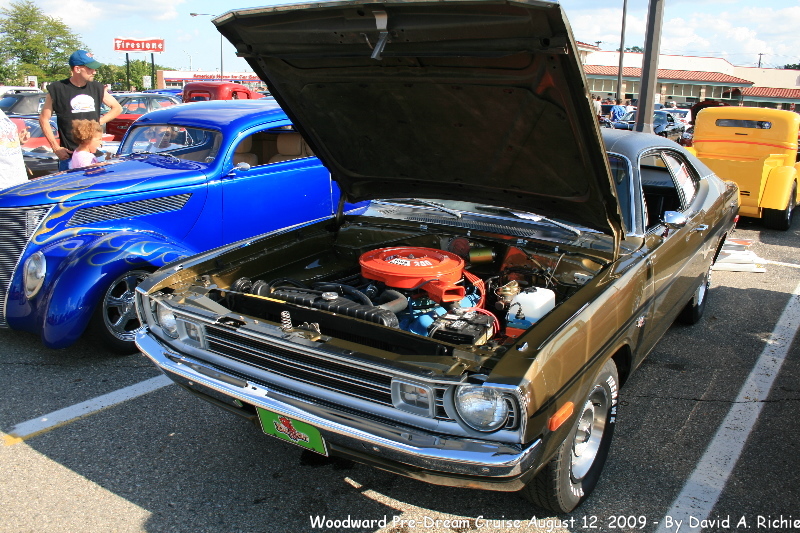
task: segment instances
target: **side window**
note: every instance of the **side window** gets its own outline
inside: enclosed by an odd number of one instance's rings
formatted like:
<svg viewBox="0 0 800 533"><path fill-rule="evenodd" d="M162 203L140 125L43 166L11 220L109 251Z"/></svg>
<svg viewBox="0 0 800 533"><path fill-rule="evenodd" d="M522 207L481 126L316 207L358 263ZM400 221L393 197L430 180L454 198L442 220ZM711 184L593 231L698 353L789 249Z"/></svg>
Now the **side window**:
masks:
<svg viewBox="0 0 800 533"><path fill-rule="evenodd" d="M686 207L692 202L697 192L697 184L687 164L676 156L669 153L663 153L663 157L666 162L671 173L683 197L683 202Z"/></svg>
<svg viewBox="0 0 800 533"><path fill-rule="evenodd" d="M159 109L163 107L167 107L173 105L174 105L173 101L169 99L165 98L154 98L153 100L155 105L153 105L153 109Z"/></svg>
<svg viewBox="0 0 800 533"><path fill-rule="evenodd" d="M612 175L623 218L624 225L627 231L631 231L631 229L636 227L632 220L632 215L633 209L631 199L631 191L632 181L629 175L629 167L628 160L620 156L609 154L609 162Z"/></svg>
<svg viewBox="0 0 800 533"><path fill-rule="evenodd" d="M657 226L663 221L664 213L668 211L682 211L686 208L681 193L671 172L667 162L663 157L663 152L650 152L641 157L639 165L640 176L644 195L646 212L646 226L648 230Z"/></svg>
<svg viewBox="0 0 800 533"><path fill-rule="evenodd" d="M233 158L233 165L243 162L247 163L252 167L304 158L313 156L313 154L299 133L285 127L278 127L254 133L242 139L234 149Z"/></svg>

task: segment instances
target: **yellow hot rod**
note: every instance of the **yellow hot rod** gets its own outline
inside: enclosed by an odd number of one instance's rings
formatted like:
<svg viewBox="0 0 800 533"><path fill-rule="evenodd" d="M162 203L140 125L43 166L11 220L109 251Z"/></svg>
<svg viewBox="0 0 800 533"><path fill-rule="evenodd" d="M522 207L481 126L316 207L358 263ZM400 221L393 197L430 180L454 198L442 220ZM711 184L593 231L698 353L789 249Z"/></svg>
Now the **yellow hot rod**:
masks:
<svg viewBox="0 0 800 533"><path fill-rule="evenodd" d="M787 231L791 225L792 213L797 203L798 189L797 185L800 163L796 163L798 151L798 132L800 128L800 115L790 111L760 108L738 107L714 107L703 109L695 119L693 146L690 150L722 179L734 181L740 188L740 215L755 218L761 218L767 227Z"/></svg>

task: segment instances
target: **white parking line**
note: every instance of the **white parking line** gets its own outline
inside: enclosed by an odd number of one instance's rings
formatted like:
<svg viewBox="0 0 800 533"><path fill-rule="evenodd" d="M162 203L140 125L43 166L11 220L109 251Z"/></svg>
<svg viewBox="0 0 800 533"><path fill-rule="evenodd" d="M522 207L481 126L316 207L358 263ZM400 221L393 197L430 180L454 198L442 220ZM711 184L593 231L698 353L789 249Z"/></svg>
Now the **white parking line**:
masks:
<svg viewBox="0 0 800 533"><path fill-rule="evenodd" d="M3 436L5 445L12 445L34 436L42 434L55 428L90 415L133 398L146 394L173 383L169 378L162 374L158 376L98 397L74 405L16 425L8 434Z"/></svg>
<svg viewBox="0 0 800 533"><path fill-rule="evenodd" d="M718 500L731 473L758 418L800 325L800 285L797 286L779 319L756 364L743 385L728 414L690 477L661 522L657 533L675 533L678 529L682 533L700 532L700 522L707 518Z"/></svg>

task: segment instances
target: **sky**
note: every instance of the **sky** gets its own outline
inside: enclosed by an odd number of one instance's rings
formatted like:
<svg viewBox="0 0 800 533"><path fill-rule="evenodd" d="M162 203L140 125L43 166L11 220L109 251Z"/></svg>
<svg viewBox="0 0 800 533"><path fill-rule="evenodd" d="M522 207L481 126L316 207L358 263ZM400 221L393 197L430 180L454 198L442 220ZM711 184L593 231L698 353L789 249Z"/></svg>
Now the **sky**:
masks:
<svg viewBox="0 0 800 533"><path fill-rule="evenodd" d="M223 72L250 72L249 64L236 57L233 48L227 41L223 43L210 19L230 10L291 2L267 0L170 0L158 3L148 0L33 0L45 14L59 18L77 34L100 62L124 65L124 53L113 52L113 39L120 37L138 39L165 38L165 54L156 54L155 63L179 70L201 70L213 72L219 70L221 50ZM664 14L661 45L661 54L723 57L736 66L758 66L780 68L787 64L800 63L800 48L797 44L797 30L800 26L800 0L761 0L757 3L732 0L664 0ZM602 50L618 50L620 41L623 0L563 0L561 4L566 12L577 41L599 45ZM628 0L625 47L644 46L644 29L647 17L648 0ZM132 53L130 58L150 60L149 54ZM0 0L0 7L7 7L11 0ZM209 15L190 16L191 11Z"/></svg>

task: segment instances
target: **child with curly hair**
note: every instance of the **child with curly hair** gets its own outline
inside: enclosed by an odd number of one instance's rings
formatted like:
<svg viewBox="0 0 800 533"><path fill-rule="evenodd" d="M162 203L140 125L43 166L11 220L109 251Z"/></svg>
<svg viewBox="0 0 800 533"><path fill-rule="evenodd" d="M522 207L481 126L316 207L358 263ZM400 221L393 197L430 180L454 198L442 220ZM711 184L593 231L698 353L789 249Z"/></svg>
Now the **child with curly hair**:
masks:
<svg viewBox="0 0 800 533"><path fill-rule="evenodd" d="M70 168L78 168L92 165L98 163L95 153L102 144L102 137L103 133L101 124L94 120L73 120L73 126L72 135L78 146L73 153L70 164Z"/></svg>

